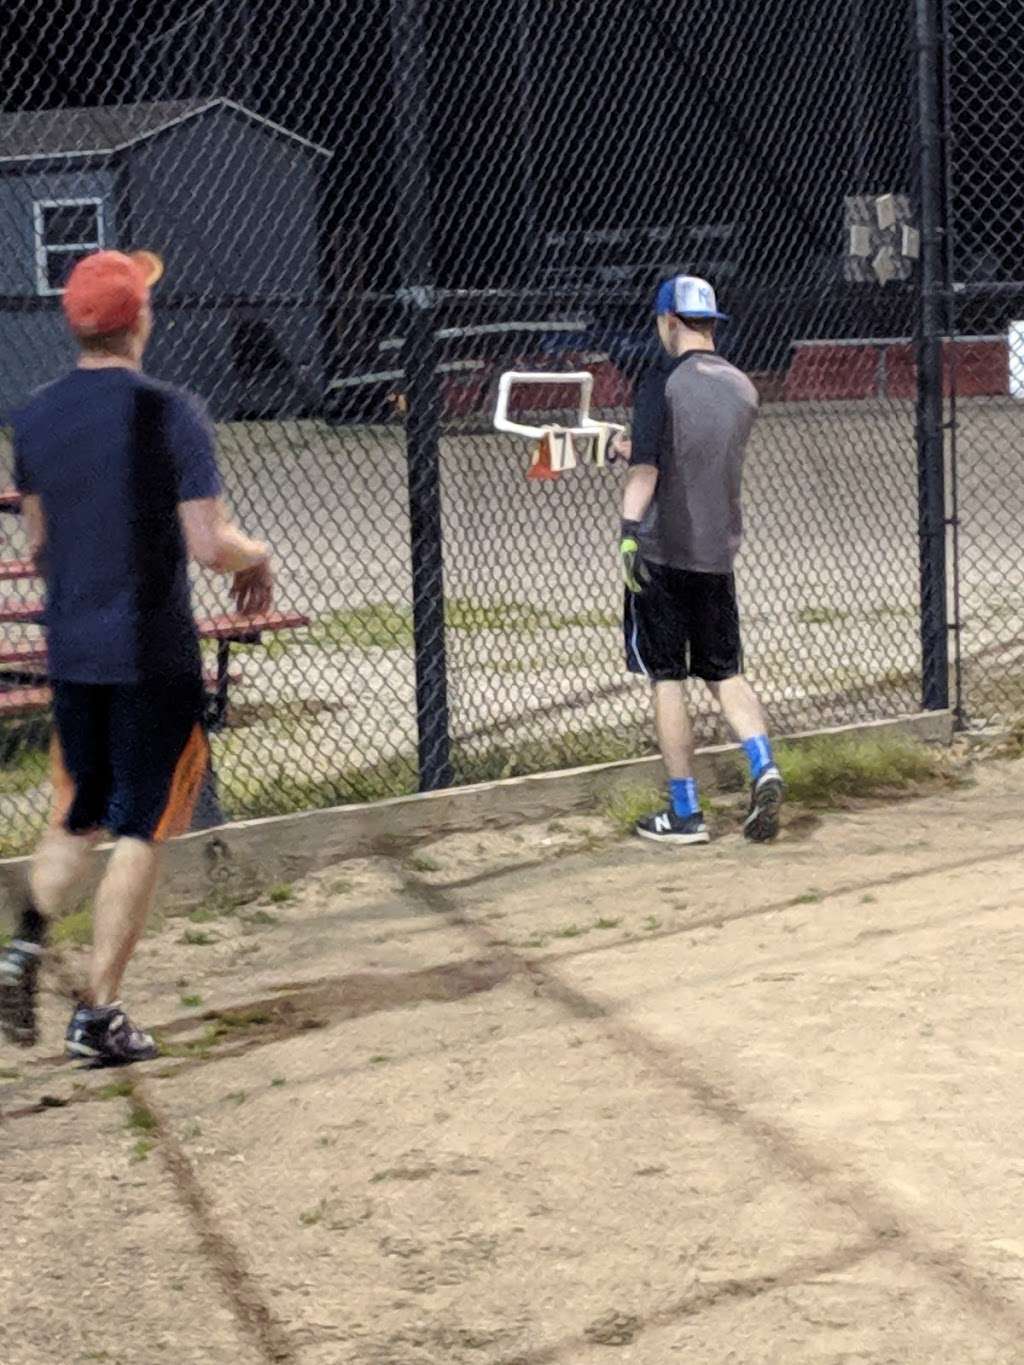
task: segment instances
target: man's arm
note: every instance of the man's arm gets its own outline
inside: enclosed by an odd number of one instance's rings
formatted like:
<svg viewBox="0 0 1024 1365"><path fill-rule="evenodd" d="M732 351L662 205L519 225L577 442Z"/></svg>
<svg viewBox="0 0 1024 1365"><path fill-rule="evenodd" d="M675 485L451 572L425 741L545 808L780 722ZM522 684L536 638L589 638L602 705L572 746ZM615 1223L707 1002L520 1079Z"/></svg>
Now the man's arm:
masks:
<svg viewBox="0 0 1024 1365"><path fill-rule="evenodd" d="M250 538L233 523L223 503L212 425L202 410L178 395L172 405L169 435L178 473L179 517L189 557L203 567L216 572L235 575L232 590L238 610L247 615L261 614L270 608L273 588L268 545Z"/></svg>
<svg viewBox="0 0 1024 1365"><path fill-rule="evenodd" d="M659 475L657 467L647 464L632 464L627 473L624 486L622 508L622 518L624 522L639 523L643 521L655 493Z"/></svg>
<svg viewBox="0 0 1024 1365"><path fill-rule="evenodd" d="M220 497L209 497L184 501L179 504L179 515L189 556L202 567L215 572L229 574L245 572L269 558L269 547L249 537L231 522Z"/></svg>
<svg viewBox="0 0 1024 1365"><path fill-rule="evenodd" d="M212 571L233 575L232 594L238 611L247 616L262 615L271 608L273 596L273 585L269 546L249 537L229 519L221 498L191 499L179 504L179 515L189 556L201 566Z"/></svg>
<svg viewBox="0 0 1024 1365"><path fill-rule="evenodd" d="M624 485L622 516L624 522L640 523L647 512L656 489L662 447L666 432L667 410L665 395L665 375L658 367L652 367L641 377L636 390L630 442L623 442L624 453L628 453L630 465Z"/></svg>
<svg viewBox="0 0 1024 1365"><path fill-rule="evenodd" d="M648 576L640 555L641 524L648 511L656 490L659 474L659 465L667 415L665 397L665 377L656 367L644 374L636 388L631 441L623 443L624 452L628 448L630 463L624 486L619 551L625 585L631 593L642 593Z"/></svg>

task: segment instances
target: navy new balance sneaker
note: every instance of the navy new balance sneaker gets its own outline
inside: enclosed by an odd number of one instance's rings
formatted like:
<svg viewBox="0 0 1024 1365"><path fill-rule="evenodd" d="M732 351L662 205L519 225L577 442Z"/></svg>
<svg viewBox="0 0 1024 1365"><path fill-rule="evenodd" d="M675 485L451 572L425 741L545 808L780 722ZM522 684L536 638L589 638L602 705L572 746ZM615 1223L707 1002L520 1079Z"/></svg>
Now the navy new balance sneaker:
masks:
<svg viewBox="0 0 1024 1365"><path fill-rule="evenodd" d="M744 833L747 839L756 842L769 842L775 839L779 833L780 812L784 797L784 784L779 770L774 766L765 770L752 785L750 808L744 824Z"/></svg>
<svg viewBox="0 0 1024 1365"><path fill-rule="evenodd" d="M119 1066L154 1059L160 1055L158 1047L152 1037L139 1029L130 1021L119 1001L107 1007L93 1008L78 1004L66 1032L66 1052L70 1058L87 1062L92 1067Z"/></svg>
<svg viewBox="0 0 1024 1365"><path fill-rule="evenodd" d="M0 955L0 1029L7 1040L18 1046L32 1047L37 1041L36 1002L38 976L43 950L40 945L15 938Z"/></svg>
<svg viewBox="0 0 1024 1365"><path fill-rule="evenodd" d="M636 823L635 830L640 837L659 843L670 845L696 845L709 843L710 837L702 815L698 813L684 817L677 816L672 809L668 809L640 820Z"/></svg>

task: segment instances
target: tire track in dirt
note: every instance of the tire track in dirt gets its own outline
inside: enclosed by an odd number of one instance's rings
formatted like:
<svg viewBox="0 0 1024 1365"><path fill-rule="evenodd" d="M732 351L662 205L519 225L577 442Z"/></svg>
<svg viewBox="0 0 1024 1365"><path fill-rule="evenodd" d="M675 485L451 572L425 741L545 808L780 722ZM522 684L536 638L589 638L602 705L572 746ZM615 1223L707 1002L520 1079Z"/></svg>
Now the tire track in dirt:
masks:
<svg viewBox="0 0 1024 1365"><path fill-rule="evenodd" d="M609 1346L629 1345L644 1332L669 1327L730 1300L746 1302L777 1291L795 1288L818 1277L849 1272L875 1255L887 1245L884 1239L873 1237L857 1243L829 1257L804 1257L774 1272L749 1278L736 1277L715 1283L699 1284L690 1292L642 1318L613 1312L596 1321L580 1336L561 1340L531 1352L518 1351L497 1361L496 1365L572 1365L579 1352L598 1344Z"/></svg>
<svg viewBox="0 0 1024 1365"><path fill-rule="evenodd" d="M284 1326L276 1317L247 1267L242 1252L220 1226L213 1208L189 1159L171 1131L171 1127L145 1081L137 1081L133 1088L133 1101L143 1106L153 1120L152 1135L155 1140L155 1151L163 1165L199 1239L201 1251L217 1280L239 1325L249 1337L265 1365L289 1365L297 1360L296 1348Z"/></svg>
<svg viewBox="0 0 1024 1365"><path fill-rule="evenodd" d="M822 891L822 901L875 891L944 873L970 869L1021 856L1022 842L1018 840L981 854L932 864L926 867L898 871L884 876L850 881ZM790 896L785 899L729 912L719 912L688 921L682 926L645 932L642 942L646 944L675 938L710 928L717 929L807 906L797 897ZM478 885L522 872L535 870L545 865L538 863L510 865L471 877L449 882L429 882L419 879L409 885L447 895L473 889ZM605 942L524 959L539 965L596 956L619 950L626 945L623 940L611 938ZM504 950L508 945L496 938L488 939ZM897 936L905 931L902 926L893 931ZM952 912L949 918L954 920L962 912ZM399 868L404 877L408 875L405 869ZM912 924L908 929L920 928Z"/></svg>
<svg viewBox="0 0 1024 1365"><path fill-rule="evenodd" d="M463 931L477 944L520 960L524 976L532 981L536 991L560 1006L571 1018L604 1022L609 1040L634 1062L639 1060L677 1089L687 1093L700 1110L726 1128L739 1132L768 1155L769 1159L798 1183L815 1188L825 1201L853 1213L862 1224L873 1244L890 1246L919 1269L935 1277L962 1302L1015 1346L1024 1335L1024 1309L997 1291L971 1266L969 1248L954 1236L946 1238L922 1226L865 1178L854 1178L783 1123L756 1116L723 1085L715 1082L676 1048L657 1040L619 1018L614 1007L566 982L553 969L553 961L525 957L496 942L488 930L471 919L443 889L423 882L403 868L398 869L406 891L453 926ZM999 855L989 852L983 857L962 860L933 870L939 871L991 861ZM899 883L923 874L914 871L887 879ZM1005 851L1017 856L1019 843Z"/></svg>

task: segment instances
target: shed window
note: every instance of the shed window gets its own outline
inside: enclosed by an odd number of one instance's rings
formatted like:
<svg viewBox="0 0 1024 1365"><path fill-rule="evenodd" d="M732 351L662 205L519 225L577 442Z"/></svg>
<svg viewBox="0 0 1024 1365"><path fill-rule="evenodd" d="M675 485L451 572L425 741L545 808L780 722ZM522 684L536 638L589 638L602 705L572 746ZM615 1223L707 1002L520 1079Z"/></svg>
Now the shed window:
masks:
<svg viewBox="0 0 1024 1365"><path fill-rule="evenodd" d="M37 292L42 295L54 295L62 292L71 269L81 257L104 246L104 227L102 201L99 197L61 200L37 201L34 205Z"/></svg>

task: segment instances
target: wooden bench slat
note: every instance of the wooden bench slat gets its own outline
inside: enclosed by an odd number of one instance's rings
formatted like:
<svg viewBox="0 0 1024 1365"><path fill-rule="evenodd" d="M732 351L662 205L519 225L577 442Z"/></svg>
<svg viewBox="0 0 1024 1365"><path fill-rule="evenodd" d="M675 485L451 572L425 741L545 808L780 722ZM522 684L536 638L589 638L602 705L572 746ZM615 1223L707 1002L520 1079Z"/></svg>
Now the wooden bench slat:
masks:
<svg viewBox="0 0 1024 1365"><path fill-rule="evenodd" d="M204 639L231 640L247 640L260 634L305 627L310 624L309 616L299 613L271 612L261 616L246 617L231 613L215 617L202 619L197 622L200 637ZM37 623L42 619L42 602L27 599L20 601L14 600L0 601L0 624Z"/></svg>
<svg viewBox="0 0 1024 1365"><path fill-rule="evenodd" d="M47 663L47 651L44 642L40 640L10 644L0 644L0 667L12 670L40 668L45 671Z"/></svg>
<svg viewBox="0 0 1024 1365"><path fill-rule="evenodd" d="M197 622L200 637L205 639L246 641L261 634L305 627L310 624L309 617L300 613L270 612L262 616L248 617L230 613L215 617L203 619Z"/></svg>
<svg viewBox="0 0 1024 1365"><path fill-rule="evenodd" d="M30 579L38 577L34 563L30 560L10 560L8 561L0 561L0 581L13 581L21 579Z"/></svg>
<svg viewBox="0 0 1024 1365"><path fill-rule="evenodd" d="M0 690L0 718L14 714L41 711L50 707L52 696L50 686L42 684L26 684L26 685ZM204 677L204 685L211 694L216 689L217 681L216 673L206 673ZM241 671L232 667L229 673L229 680L234 686L243 680Z"/></svg>
<svg viewBox="0 0 1024 1365"><path fill-rule="evenodd" d="M9 717L43 711L49 707L51 700L51 693L48 687L35 686L31 687L25 686L0 692L0 717Z"/></svg>
<svg viewBox="0 0 1024 1365"><path fill-rule="evenodd" d="M0 600L0 624L32 624L42 621L43 607L39 600Z"/></svg>

